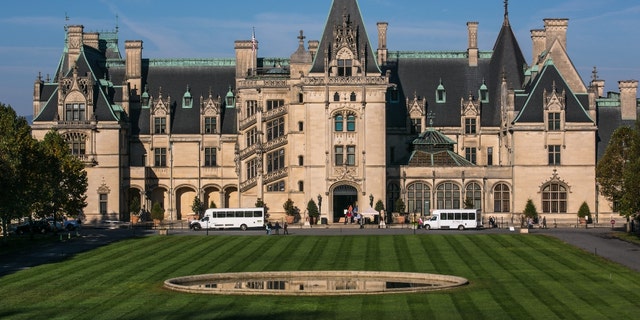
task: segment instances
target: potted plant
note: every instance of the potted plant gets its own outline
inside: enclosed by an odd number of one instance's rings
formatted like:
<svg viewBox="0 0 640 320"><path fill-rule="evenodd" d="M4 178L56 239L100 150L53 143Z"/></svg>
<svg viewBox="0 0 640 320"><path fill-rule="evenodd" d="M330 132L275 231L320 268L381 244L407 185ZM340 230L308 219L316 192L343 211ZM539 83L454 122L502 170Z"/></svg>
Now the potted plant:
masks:
<svg viewBox="0 0 640 320"><path fill-rule="evenodd" d="M129 211L130 209L130 223L135 224L139 222L140 215L141 211L140 204L140 200L138 196L133 196L130 200Z"/></svg>
<svg viewBox="0 0 640 320"><path fill-rule="evenodd" d="M308 201L307 207L307 211L309 215L311 222L310 220L311 225L316 224L319 216L319 211L315 201L312 199Z"/></svg>
<svg viewBox="0 0 640 320"><path fill-rule="evenodd" d="M398 223L405 223L405 218L404 214L405 206L404 202L402 198L398 198L395 203L395 208L397 212L393 214L397 224Z"/></svg>
<svg viewBox="0 0 640 320"><path fill-rule="evenodd" d="M591 212L590 214L590 209L585 200L581 205L577 214L580 219L580 224L584 223L585 224L585 228L587 228L589 223L592 223Z"/></svg>
<svg viewBox="0 0 640 320"><path fill-rule="evenodd" d="M159 202L154 202L151 212L151 217L154 221L154 225L157 226L161 225L162 221L164 220L164 216L165 210L161 207Z"/></svg>
<svg viewBox="0 0 640 320"><path fill-rule="evenodd" d="M378 200L375 205L375 208L374 208L379 214L379 223L381 222L383 226L385 221L384 212L384 202L383 204L382 200Z"/></svg>
<svg viewBox="0 0 640 320"><path fill-rule="evenodd" d="M285 210L286 217L286 221L289 225L295 221L295 217L297 213L297 209L294 205L294 202L289 198L283 205L283 209Z"/></svg>

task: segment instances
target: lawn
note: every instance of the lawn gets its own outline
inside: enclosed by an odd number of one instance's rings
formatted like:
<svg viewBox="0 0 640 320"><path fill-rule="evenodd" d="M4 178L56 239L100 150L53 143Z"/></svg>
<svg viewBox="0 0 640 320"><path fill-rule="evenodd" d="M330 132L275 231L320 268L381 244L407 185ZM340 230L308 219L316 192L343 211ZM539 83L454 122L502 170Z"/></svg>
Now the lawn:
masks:
<svg viewBox="0 0 640 320"><path fill-rule="evenodd" d="M423 235L392 236L263 236L154 236L127 240L81 254L63 262L36 267L0 278L0 318L7 319L304 319L591 319L633 319L640 315L640 274L624 267L566 245L556 239L541 235L497 234ZM164 279L192 274L251 271L284 271L288 270L370 270L439 273L466 277L471 283L467 286L449 291L429 293L338 297L290 297L198 295L174 292L162 289Z"/></svg>

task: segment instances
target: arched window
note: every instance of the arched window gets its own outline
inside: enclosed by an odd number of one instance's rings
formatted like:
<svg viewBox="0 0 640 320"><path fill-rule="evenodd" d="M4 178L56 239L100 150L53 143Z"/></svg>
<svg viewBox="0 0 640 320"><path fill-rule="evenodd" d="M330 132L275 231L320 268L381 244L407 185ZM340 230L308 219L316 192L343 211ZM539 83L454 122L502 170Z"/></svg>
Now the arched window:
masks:
<svg viewBox="0 0 640 320"><path fill-rule="evenodd" d="M86 151L86 137L84 134L73 132L74 133L69 133L64 136L65 140L67 143L73 155L81 157L85 155Z"/></svg>
<svg viewBox="0 0 640 320"><path fill-rule="evenodd" d="M543 187L542 194L542 208L544 213L567 213L567 191L565 186L561 184L556 182L552 182Z"/></svg>
<svg viewBox="0 0 640 320"><path fill-rule="evenodd" d="M354 130L355 132L356 124L356 116L351 114L347 116L347 131L353 132Z"/></svg>
<svg viewBox="0 0 640 320"><path fill-rule="evenodd" d="M352 102L356 101L356 97L357 97L355 92L352 92L350 95L350 101Z"/></svg>
<svg viewBox="0 0 640 320"><path fill-rule="evenodd" d="M400 189L397 183L390 183L387 187L387 201L386 206L387 212L391 213L395 211L395 202L400 196Z"/></svg>
<svg viewBox="0 0 640 320"><path fill-rule="evenodd" d="M335 131L340 132L342 132L344 123L343 122L344 119L342 115L336 115L334 119L334 125Z"/></svg>
<svg viewBox="0 0 640 320"><path fill-rule="evenodd" d="M431 193L430 186L424 183L420 182L416 182L411 184L407 187L407 212L412 213L417 212L423 215L428 215L431 206L430 201L430 197Z"/></svg>
<svg viewBox="0 0 640 320"><path fill-rule="evenodd" d="M340 101L340 96L338 92L335 92L333 97L333 101L335 102Z"/></svg>
<svg viewBox="0 0 640 320"><path fill-rule="evenodd" d="M445 182L438 185L436 195L437 209L460 209L460 187L452 182Z"/></svg>
<svg viewBox="0 0 640 320"><path fill-rule="evenodd" d="M508 186L504 183L500 183L495 186L493 191L494 205L494 212L510 212L510 190Z"/></svg>
<svg viewBox="0 0 640 320"><path fill-rule="evenodd" d="M467 202L471 204L473 209L482 209L482 199L481 188L479 184L474 182L475 183L470 183L466 186L465 193L465 207Z"/></svg>

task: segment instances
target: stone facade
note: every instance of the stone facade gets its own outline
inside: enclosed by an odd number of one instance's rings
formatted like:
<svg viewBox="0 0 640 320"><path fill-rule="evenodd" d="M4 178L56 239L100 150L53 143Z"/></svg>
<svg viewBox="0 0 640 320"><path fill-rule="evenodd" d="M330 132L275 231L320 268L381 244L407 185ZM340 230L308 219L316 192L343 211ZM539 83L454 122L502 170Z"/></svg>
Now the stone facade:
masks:
<svg viewBox="0 0 640 320"><path fill-rule="evenodd" d="M85 162L89 180L86 220L129 220L129 202L138 200L147 212L155 201L164 206L167 220L186 220L194 217L191 207L195 196L218 207L253 207L259 199L267 205L272 219L284 218L283 202L291 198L305 220L307 202L314 199L327 223L336 223L350 205L362 210L381 199L388 211L394 211L397 199L403 199L409 213L427 216L432 209L464 207L465 202L504 222L516 223L529 198L549 221L575 222L578 208L585 200L594 214L608 218L613 214L610 204L598 195L594 167L615 127L632 124L637 117L637 80L620 81L620 93L603 93L604 82L595 74L587 87L567 56L567 19L544 19L544 29L532 30L533 60L527 63L513 34L507 12L493 51L481 51L477 44L479 22L468 22L469 47L458 52L413 52L391 51L387 48L387 22L377 23L377 48L371 47L356 0L339 0L331 7L322 39L306 41L301 30L297 48L289 58L261 59L257 39L235 41L236 59L144 59L143 41L125 41L124 59L119 51L117 33L86 33L83 26L69 26L62 58L54 79L37 79L34 86L34 136L41 139L52 127L64 135L73 151Z"/></svg>

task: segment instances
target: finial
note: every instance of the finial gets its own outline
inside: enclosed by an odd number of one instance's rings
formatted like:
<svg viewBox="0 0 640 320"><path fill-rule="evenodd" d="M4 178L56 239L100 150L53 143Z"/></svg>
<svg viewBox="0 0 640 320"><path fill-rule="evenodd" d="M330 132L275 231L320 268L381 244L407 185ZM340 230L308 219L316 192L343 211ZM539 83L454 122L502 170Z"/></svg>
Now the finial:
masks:
<svg viewBox="0 0 640 320"><path fill-rule="evenodd" d="M505 19L508 18L508 0L504 0L504 15Z"/></svg>
<svg viewBox="0 0 640 320"><path fill-rule="evenodd" d="M433 121L435 117L435 113L431 111L429 111L427 115L427 119L429 120L429 125L432 129L433 127Z"/></svg>
<svg viewBox="0 0 640 320"><path fill-rule="evenodd" d="M593 68L592 75L592 80L594 81L598 79L597 73L597 69L595 65Z"/></svg>
<svg viewBox="0 0 640 320"><path fill-rule="evenodd" d="M298 36L299 42L302 45L304 45L304 39L306 38L303 33L303 30L301 30L299 31L300 35Z"/></svg>
<svg viewBox="0 0 640 320"><path fill-rule="evenodd" d="M115 31L117 33L119 29L119 17L117 13L115 17L116 18L116 22Z"/></svg>

